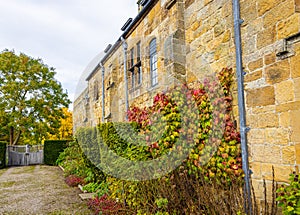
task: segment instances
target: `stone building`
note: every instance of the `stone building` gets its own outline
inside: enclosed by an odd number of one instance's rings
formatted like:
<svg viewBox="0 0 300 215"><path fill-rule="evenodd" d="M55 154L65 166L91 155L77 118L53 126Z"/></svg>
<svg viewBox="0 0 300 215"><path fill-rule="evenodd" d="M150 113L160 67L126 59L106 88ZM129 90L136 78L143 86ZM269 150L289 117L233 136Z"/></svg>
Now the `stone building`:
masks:
<svg viewBox="0 0 300 215"><path fill-rule="evenodd" d="M200 80L210 73L219 71L225 67L236 68L234 22L232 1L224 0L142 0L138 2L139 8L138 15L133 19L129 19L122 28L124 32L116 42L106 48L105 55L87 79L89 87L76 100L74 106L74 124L84 126L106 121L124 121L126 111L130 105L150 105L154 94L165 90L178 82ZM255 189L259 191L263 186L263 179L269 180L266 185L271 186L272 166L275 170L275 179L280 182L286 182L290 173L299 167L300 163L300 26L300 0L240 0L240 11L243 22L241 26L242 57L243 61L245 95L246 123L249 128L248 139L249 159L253 182ZM234 88L234 115L238 121L239 116L238 109L237 84ZM263 192L257 192L257 198L261 196Z"/></svg>

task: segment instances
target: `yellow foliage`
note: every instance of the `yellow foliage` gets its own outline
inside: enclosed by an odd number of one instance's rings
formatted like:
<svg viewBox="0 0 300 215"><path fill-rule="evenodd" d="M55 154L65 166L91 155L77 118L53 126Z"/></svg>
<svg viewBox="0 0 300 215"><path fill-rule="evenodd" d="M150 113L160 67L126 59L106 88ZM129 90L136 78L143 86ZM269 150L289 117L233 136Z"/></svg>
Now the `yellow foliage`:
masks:
<svg viewBox="0 0 300 215"><path fill-rule="evenodd" d="M60 119L61 126L60 127L57 134L53 135L49 134L48 138L49 140L53 140L72 139L73 135L73 123L72 112L67 109L69 108L62 108L63 112L65 117Z"/></svg>

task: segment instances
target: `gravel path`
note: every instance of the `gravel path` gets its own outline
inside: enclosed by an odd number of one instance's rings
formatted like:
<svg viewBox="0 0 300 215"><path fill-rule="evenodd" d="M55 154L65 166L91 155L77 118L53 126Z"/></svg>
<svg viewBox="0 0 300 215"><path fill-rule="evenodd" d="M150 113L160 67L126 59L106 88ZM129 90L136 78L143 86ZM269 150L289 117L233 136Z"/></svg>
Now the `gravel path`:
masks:
<svg viewBox="0 0 300 215"><path fill-rule="evenodd" d="M84 215L93 213L86 207L86 202L82 201L78 195L80 192L78 188L72 188L65 184L64 180L63 173L58 167L48 166L27 166L25 167L16 167L0 170L0 214L15 215L45 215L43 214L58 215L77 214Z"/></svg>

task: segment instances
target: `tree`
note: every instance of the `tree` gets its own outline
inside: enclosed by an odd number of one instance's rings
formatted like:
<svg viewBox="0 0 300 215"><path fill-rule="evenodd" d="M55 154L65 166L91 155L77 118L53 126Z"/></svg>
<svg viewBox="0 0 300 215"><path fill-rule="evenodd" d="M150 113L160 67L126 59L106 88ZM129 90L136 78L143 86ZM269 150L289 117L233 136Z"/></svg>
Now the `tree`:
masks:
<svg viewBox="0 0 300 215"><path fill-rule="evenodd" d="M18 55L13 51L5 50L0 53L0 122L6 122L5 125L1 125L2 129L8 131L11 145L17 144L21 137L27 138L38 142L48 133L55 133L60 126L60 119L64 117L64 113L61 107L68 107L71 101L68 98L67 93L64 93L61 85L54 77L56 73L54 68L48 66L40 59L35 59L22 53Z"/></svg>
<svg viewBox="0 0 300 215"><path fill-rule="evenodd" d="M53 135L49 134L49 137L47 137L51 140L57 140L72 139L73 135L73 123L72 112L69 111L68 108L62 108L64 114L64 118L61 118L60 121L60 127L58 128L58 132L57 132Z"/></svg>

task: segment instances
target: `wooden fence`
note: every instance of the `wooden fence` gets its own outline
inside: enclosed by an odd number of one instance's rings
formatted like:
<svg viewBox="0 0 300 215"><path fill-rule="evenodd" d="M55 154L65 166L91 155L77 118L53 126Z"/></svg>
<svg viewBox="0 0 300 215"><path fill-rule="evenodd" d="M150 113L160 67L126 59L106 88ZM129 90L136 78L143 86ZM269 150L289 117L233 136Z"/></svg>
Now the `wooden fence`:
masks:
<svg viewBox="0 0 300 215"><path fill-rule="evenodd" d="M31 145L26 145L24 146L7 146L8 164L8 166L23 166L41 164L43 163L43 145L37 145L29 146Z"/></svg>

